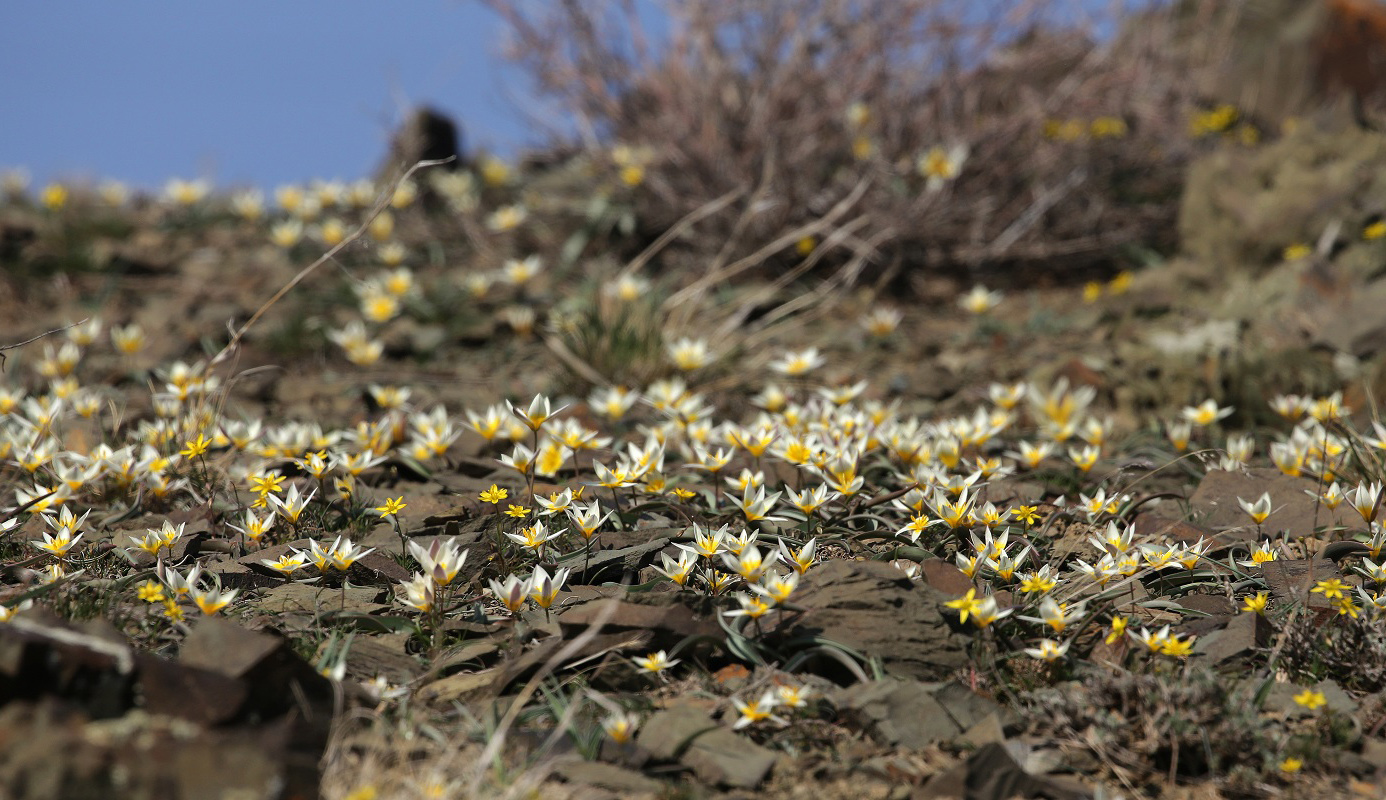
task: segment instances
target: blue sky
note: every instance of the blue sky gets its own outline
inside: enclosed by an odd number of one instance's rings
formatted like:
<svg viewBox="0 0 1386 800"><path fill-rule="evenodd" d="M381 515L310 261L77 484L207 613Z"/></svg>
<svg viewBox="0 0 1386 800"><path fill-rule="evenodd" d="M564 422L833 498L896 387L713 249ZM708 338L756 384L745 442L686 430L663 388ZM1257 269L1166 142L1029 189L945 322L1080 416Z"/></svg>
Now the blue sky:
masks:
<svg viewBox="0 0 1386 800"><path fill-rule="evenodd" d="M0 13L0 167L24 166L38 183L56 178L116 178L137 186L158 186L171 176L212 178L219 184L274 184L317 177L355 178L370 172L383 154L392 124L414 103L429 102L461 118L468 143L512 153L527 141L522 77L499 58L501 22L478 4L461 0L408 0L386 3L357 0L239 0L233 3L161 0L14 0Z"/></svg>
<svg viewBox="0 0 1386 800"><path fill-rule="evenodd" d="M420 102L433 104L461 120L467 145L510 155L545 138L528 120L535 115L562 122L560 114L542 113L527 94L523 75L500 58L502 22L474 0L236 0L7 0L0 21L0 168L23 166L36 181L118 179L139 187L157 187L171 177L210 178L220 185L273 185L316 178L355 178L372 172L384 152L390 131L407 109ZM653 0L637 0L644 16L657 19ZM1111 0L1067 0L1087 8L1111 5Z"/></svg>

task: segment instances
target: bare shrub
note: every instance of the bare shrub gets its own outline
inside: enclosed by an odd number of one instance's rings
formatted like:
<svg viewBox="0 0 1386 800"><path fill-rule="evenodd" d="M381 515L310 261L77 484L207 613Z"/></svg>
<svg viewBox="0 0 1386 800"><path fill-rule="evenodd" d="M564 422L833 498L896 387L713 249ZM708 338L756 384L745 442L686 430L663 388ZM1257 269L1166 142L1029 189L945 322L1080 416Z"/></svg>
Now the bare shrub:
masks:
<svg viewBox="0 0 1386 800"><path fill-rule="evenodd" d="M862 256L882 278L904 269L995 271L1030 277L1041 271L1075 280L1128 246L1169 248L1183 167L1191 150L1182 111L1193 103L1199 55L1175 38L1188 33L1188 12L1151 15L1101 44L1077 27L1080 11L1067 3L1018 0L699 0L669 5L670 30L657 47L630 0L528 4L512 0L487 0L513 31L512 56L532 74L537 89L569 112L588 148L620 143L649 149L653 159L640 189L640 224L649 239L712 199L742 188L739 207L704 221L683 251L694 264L732 261L823 215L864 181L866 186L836 227L851 231L833 244L839 257L822 260L828 268ZM966 158L954 180L928 180L917 165L932 150ZM758 266L782 269L796 251L789 247Z"/></svg>
<svg viewBox="0 0 1386 800"><path fill-rule="evenodd" d="M1281 733L1260 718L1250 687L1234 690L1227 681L1203 670L1194 670L1186 674L1092 673L1079 680L1031 694L1028 716L1038 734L1089 748L1111 769L1120 775L1141 776L1147 770L1166 772L1171 780L1178 776L1226 775L1233 784L1254 782L1273 762Z"/></svg>
<svg viewBox="0 0 1386 800"><path fill-rule="evenodd" d="M1283 634L1285 641L1279 667L1296 680L1307 682L1333 680L1348 688L1368 692L1377 692L1386 687L1386 633L1366 617L1341 617L1326 625L1309 613L1296 618Z"/></svg>

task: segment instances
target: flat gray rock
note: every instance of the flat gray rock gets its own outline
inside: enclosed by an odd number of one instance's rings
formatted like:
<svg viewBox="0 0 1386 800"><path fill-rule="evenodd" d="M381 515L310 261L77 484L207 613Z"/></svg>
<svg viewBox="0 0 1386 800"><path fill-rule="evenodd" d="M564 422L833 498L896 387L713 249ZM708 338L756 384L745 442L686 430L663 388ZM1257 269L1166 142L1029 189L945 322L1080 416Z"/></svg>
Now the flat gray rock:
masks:
<svg viewBox="0 0 1386 800"><path fill-rule="evenodd" d="M791 602L807 611L789 622L776 636L786 641L801 637L816 636L851 647L861 653L879 658L887 674L920 680L940 680L967 663L968 635L955 631L942 614L943 603L952 598L930 587L910 580L901 570L880 561L828 561L809 570Z"/></svg>
<svg viewBox="0 0 1386 800"><path fill-rule="evenodd" d="M657 760L676 761L691 769L700 780L712 785L743 789L754 789L767 777L776 759L776 754L734 731L727 725L716 723L705 711L687 706L678 706L656 713L643 723L637 735L637 744Z"/></svg>
<svg viewBox="0 0 1386 800"><path fill-rule="evenodd" d="M556 776L569 783L593 787L611 792L620 797L636 797L660 795L666 791L665 785L659 781L632 770L613 764L591 761L565 761L555 767L553 772Z"/></svg>
<svg viewBox="0 0 1386 800"><path fill-rule="evenodd" d="M927 683L911 680L888 679L881 681L855 685L839 690L834 697L840 718L863 730L883 745L918 750L940 741L952 740L991 717L1000 728L1004 714L997 704L972 692L957 682Z"/></svg>
<svg viewBox="0 0 1386 800"><path fill-rule="evenodd" d="M1293 536L1305 536L1324 526L1365 527L1360 516L1345 502L1335 510L1330 510L1305 492L1319 490L1318 483L1312 479L1286 475L1276 468L1253 468L1244 473L1219 470L1208 471L1189 501L1193 523L1249 542L1273 537L1281 531L1288 531ZM1261 527L1261 534L1237 502L1239 497L1250 503L1256 501L1264 491L1270 494L1273 512Z"/></svg>

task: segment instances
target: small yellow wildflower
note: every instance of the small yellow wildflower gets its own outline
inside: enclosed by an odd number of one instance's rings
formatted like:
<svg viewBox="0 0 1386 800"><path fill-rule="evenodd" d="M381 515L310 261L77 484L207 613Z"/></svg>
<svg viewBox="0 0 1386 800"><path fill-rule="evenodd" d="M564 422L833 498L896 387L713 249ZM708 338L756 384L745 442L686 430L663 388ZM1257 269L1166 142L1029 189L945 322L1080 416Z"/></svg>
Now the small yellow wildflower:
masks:
<svg viewBox="0 0 1386 800"><path fill-rule="evenodd" d="M864 102L858 100L852 102L847 108L844 115L848 125L854 129L861 128L870 123L872 119L872 115L870 107Z"/></svg>
<svg viewBox="0 0 1386 800"><path fill-rule="evenodd" d="M30 541L31 545L50 554L56 558L65 559L70 551L75 547L84 534L80 532L74 537L68 528L60 528L56 536L50 536L48 532L43 532L44 542Z"/></svg>
<svg viewBox="0 0 1386 800"><path fill-rule="evenodd" d="M1310 592L1315 593L1320 593L1327 599L1331 600L1344 597L1346 591L1352 588L1337 577L1328 580L1318 581Z"/></svg>
<svg viewBox="0 0 1386 800"><path fill-rule="evenodd" d="M306 564L306 557L304 553L295 550L294 553L281 555L278 560L262 559L260 563L285 575L291 574L296 571L303 568Z"/></svg>
<svg viewBox="0 0 1386 800"><path fill-rule="evenodd" d="M1286 246L1282 252L1282 257L1284 261L1289 262L1297 261L1309 257L1313 251L1309 245L1301 242L1297 242Z"/></svg>
<svg viewBox="0 0 1386 800"><path fill-rule="evenodd" d="M528 516L529 510L523 506L515 504L509 504L507 510L503 513L507 516L518 519Z"/></svg>
<svg viewBox="0 0 1386 800"><path fill-rule="evenodd" d="M1222 133L1230 130L1240 118L1240 113L1233 105L1223 104L1212 109L1197 112L1190 121L1190 135L1198 137L1213 133Z"/></svg>
<svg viewBox="0 0 1386 800"><path fill-rule="evenodd" d="M1159 651L1162 655L1178 658L1188 657L1192 652L1192 648L1195 640L1195 636L1189 636L1185 639L1181 639L1175 635L1168 635L1161 643Z"/></svg>
<svg viewBox="0 0 1386 800"><path fill-rule="evenodd" d="M1229 416L1234 412L1234 407L1218 407L1217 402L1209 397L1196 406L1184 407L1181 411L1182 418L1193 425L1201 427L1208 426Z"/></svg>
<svg viewBox="0 0 1386 800"><path fill-rule="evenodd" d="M1127 123L1122 118L1111 116L1104 116L1093 119L1089 127L1092 138L1120 138L1126 135L1128 131Z"/></svg>
<svg viewBox="0 0 1386 800"><path fill-rule="evenodd" d="M1105 643L1111 644L1120 639L1125 635L1128 624L1128 618L1123 616L1116 616L1111 619L1109 632L1105 639Z"/></svg>
<svg viewBox="0 0 1386 800"><path fill-rule="evenodd" d="M732 703L739 713L739 717L732 727L735 729L740 729L765 720L772 720L786 725L785 721L775 716L773 712L776 701L773 691L766 691L755 703L746 703L737 698L732 698Z"/></svg>
<svg viewBox="0 0 1386 800"><path fill-rule="evenodd" d="M1065 142L1075 141L1082 137L1084 130L1084 126L1081 120L1071 119L1067 120L1052 120L1046 123L1045 131L1046 137Z"/></svg>
<svg viewBox="0 0 1386 800"><path fill-rule="evenodd" d="M19 612L32 607L32 600L25 600L15 605L9 606L0 604L0 624L7 623Z"/></svg>
<svg viewBox="0 0 1386 800"><path fill-rule="evenodd" d="M1279 766L1280 770L1288 774L1292 774L1300 771L1303 766L1303 760L1292 757L1288 757L1281 762Z"/></svg>
<svg viewBox="0 0 1386 800"><path fill-rule="evenodd" d="M184 448L180 451L180 455L190 459L198 457L205 454L212 442L203 434L199 433L196 438L187 442Z"/></svg>
<svg viewBox="0 0 1386 800"><path fill-rule="evenodd" d="M969 589L966 595L947 602L945 606L958 610L961 623L966 623L969 615L977 613L981 608L981 601L976 598L976 590L975 589Z"/></svg>
<svg viewBox="0 0 1386 800"><path fill-rule="evenodd" d="M1069 448L1068 453L1070 460L1080 471L1085 473L1091 470L1100 455L1100 449L1091 445L1080 448Z"/></svg>
<svg viewBox="0 0 1386 800"><path fill-rule="evenodd" d="M624 744L630 740L636 728L636 722L634 718L624 712L618 711L603 719L602 726L607 735L618 744Z"/></svg>
<svg viewBox="0 0 1386 800"><path fill-rule="evenodd" d="M1256 595L1245 598L1241 611L1263 615L1265 614L1266 609L1269 598L1269 593L1265 591L1260 591Z"/></svg>
<svg viewBox="0 0 1386 800"><path fill-rule="evenodd" d="M1029 505L1023 505L1011 510L1011 515L1028 526L1033 525L1038 521L1039 515L1037 506Z"/></svg>
<svg viewBox="0 0 1386 800"><path fill-rule="evenodd" d="M679 663L681 659L670 659L666 651L662 650L643 657L636 657L631 660L643 671L657 674Z"/></svg>
<svg viewBox="0 0 1386 800"><path fill-rule="evenodd" d="M210 616L218 613L231 603L239 593L239 589L223 590L218 586L211 589L191 589L190 594L194 602L204 615Z"/></svg>
<svg viewBox="0 0 1386 800"><path fill-rule="evenodd" d="M1247 567L1258 567L1268 562L1277 560L1277 555L1268 539L1262 542L1260 546L1253 552L1251 560L1239 560L1238 563Z"/></svg>
<svg viewBox="0 0 1386 800"><path fill-rule="evenodd" d="M162 586L154 580L147 580L138 587L138 596L140 600L151 603L162 603L165 599Z"/></svg>
<svg viewBox="0 0 1386 800"><path fill-rule="evenodd" d="M1358 618L1360 610L1355 601L1350 595L1348 595L1332 600L1331 602L1340 615L1344 615L1349 616L1354 619Z"/></svg>
<svg viewBox="0 0 1386 800"><path fill-rule="evenodd" d="M62 209L66 205L69 194L67 188L60 184L51 184L43 189L40 194L40 202L45 208L55 211Z"/></svg>
<svg viewBox="0 0 1386 800"><path fill-rule="evenodd" d="M1364 227L1362 235L1365 240L1372 241L1386 237L1386 220L1378 220Z"/></svg>
<svg viewBox="0 0 1386 800"><path fill-rule="evenodd" d="M183 611L176 601L170 598L163 599L163 612L165 617L171 621L181 621L184 617Z"/></svg>
<svg viewBox="0 0 1386 800"><path fill-rule="evenodd" d="M1272 512L1271 498L1268 492L1264 492L1255 502L1249 502L1238 496L1237 501L1242 510L1258 525L1262 525Z"/></svg>
<svg viewBox="0 0 1386 800"><path fill-rule="evenodd" d="M1054 640L1046 638L1041 640L1037 648L1025 648L1023 652L1035 659L1050 662L1063 658L1067 653L1070 643L1066 642L1062 644Z"/></svg>
<svg viewBox="0 0 1386 800"><path fill-rule="evenodd" d="M807 697L812 691L808 686L795 686L781 685L776 690L778 704L791 708L804 708L807 704Z"/></svg>
<svg viewBox="0 0 1386 800"><path fill-rule="evenodd" d="M508 490L503 488L498 487L498 485L493 483L490 488L480 493L479 498L482 502L499 505L501 501L508 497Z"/></svg>
<svg viewBox="0 0 1386 800"><path fill-rule="evenodd" d="M374 508L383 516L394 516L407 507L402 496L392 499L388 498L384 505Z"/></svg>
<svg viewBox="0 0 1386 800"><path fill-rule="evenodd" d="M723 612L723 616L736 617L740 616L752 619L758 619L771 611L772 606L756 594L742 594L736 596L741 608Z"/></svg>
<svg viewBox="0 0 1386 800"><path fill-rule="evenodd" d="M967 155L966 146L957 145L950 148L935 146L917 159L916 167L920 175L928 179L928 187L931 191L940 188L943 183L957 179Z"/></svg>
<svg viewBox="0 0 1386 800"><path fill-rule="evenodd" d="M531 335L537 318L535 310L529 306L517 305L508 307L498 312L497 316L504 322L518 335L522 337L527 337Z"/></svg>
<svg viewBox="0 0 1386 800"><path fill-rule="evenodd" d="M693 371L705 366L712 361L712 354L705 340L683 337L666 345L666 351L671 360L681 371Z"/></svg>
<svg viewBox="0 0 1386 800"><path fill-rule="evenodd" d="M1023 575L1020 585L1020 591L1027 594L1046 593L1054 589L1058 584L1058 580L1051 575L1047 565L1036 572Z"/></svg>
<svg viewBox="0 0 1386 800"><path fill-rule="evenodd" d="M1102 286L1099 282L1093 281L1085 284L1083 291L1083 298L1084 302L1090 304L1094 303L1100 298L1102 291Z"/></svg>
<svg viewBox="0 0 1386 800"><path fill-rule="evenodd" d="M982 599L972 614L973 624L980 628L985 628L998 620L1010 615L1014 610L1010 608L1004 609L999 608L994 596L989 594Z"/></svg>
<svg viewBox="0 0 1386 800"><path fill-rule="evenodd" d="M391 198L391 204L395 209L405 208L412 204L417 197L418 193L418 186L411 181L404 181L397 186Z"/></svg>
<svg viewBox="0 0 1386 800"><path fill-rule="evenodd" d="M1306 688L1294 697L1294 701L1299 705L1311 711L1315 711L1326 704L1326 698L1323 692Z"/></svg>
<svg viewBox="0 0 1386 800"><path fill-rule="evenodd" d="M480 169L481 176L486 185L490 187L498 187L508 182L511 176L511 169L505 162L493 157L486 157L482 162Z"/></svg>
<svg viewBox="0 0 1386 800"><path fill-rule="evenodd" d="M903 314L894 308L880 307L872 310L862 318L861 323L870 335L877 338L884 338L895 331L903 318Z"/></svg>
<svg viewBox="0 0 1386 800"><path fill-rule="evenodd" d="M959 305L964 309L974 314L980 315L989 311L1001 302L1002 294L998 291L990 291L981 285L976 285L971 291L959 298Z"/></svg>
<svg viewBox="0 0 1386 800"><path fill-rule="evenodd" d="M543 547L548 541L561 535L562 531L550 532L544 522L538 522L534 525L526 527L517 533L506 533L507 537L524 547L533 550L537 550Z"/></svg>
<svg viewBox="0 0 1386 800"><path fill-rule="evenodd" d="M502 232L514 229L523 223L528 215L525 207L513 205L499 208L487 218L487 227L496 232Z"/></svg>
<svg viewBox="0 0 1386 800"><path fill-rule="evenodd" d="M250 476L249 480L254 491L261 495L281 492L285 480L284 476L276 471L272 471Z"/></svg>

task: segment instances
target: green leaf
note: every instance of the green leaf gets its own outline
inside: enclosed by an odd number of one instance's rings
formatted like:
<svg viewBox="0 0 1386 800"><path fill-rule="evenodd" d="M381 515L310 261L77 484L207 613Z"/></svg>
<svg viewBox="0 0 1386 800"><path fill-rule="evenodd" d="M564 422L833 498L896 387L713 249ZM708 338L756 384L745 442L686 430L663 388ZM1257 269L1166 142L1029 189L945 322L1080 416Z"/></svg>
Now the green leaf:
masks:
<svg viewBox="0 0 1386 800"><path fill-rule="evenodd" d="M411 472L417 477L424 480L428 480L432 478L432 472L416 460L408 456L400 454L396 454L393 459L397 466L402 467Z"/></svg>
<svg viewBox="0 0 1386 800"><path fill-rule="evenodd" d="M642 584L628 585L610 581L601 584L603 588L623 588L628 592L639 593L648 592L659 586L670 582L668 578L662 577L658 578Z"/></svg>
<svg viewBox="0 0 1386 800"><path fill-rule="evenodd" d="M760 667L766 663L756 644L727 623L723 617L719 614L717 619L718 623L727 634L727 649L742 660Z"/></svg>
<svg viewBox="0 0 1386 800"><path fill-rule="evenodd" d="M873 555L873 560L884 561L890 561L898 559L903 559L919 562L935 557L933 553L920 547L910 546L901 546Z"/></svg>
<svg viewBox="0 0 1386 800"><path fill-rule="evenodd" d="M792 673L802 664L815 655L823 655L838 661L862 683L867 683L871 681L856 660L847 656L844 652L835 647L825 646L817 646L801 651L784 664L783 671Z"/></svg>
<svg viewBox="0 0 1386 800"><path fill-rule="evenodd" d="M565 242L560 251L559 261L561 266L566 267L576 263L592 238L589 229L583 228L574 232Z"/></svg>
<svg viewBox="0 0 1386 800"><path fill-rule="evenodd" d="M329 624L343 623L353 630L377 633L387 633L410 632L417 630L417 624L414 620L402 617L377 615L358 611L329 611L321 614L322 621Z"/></svg>

